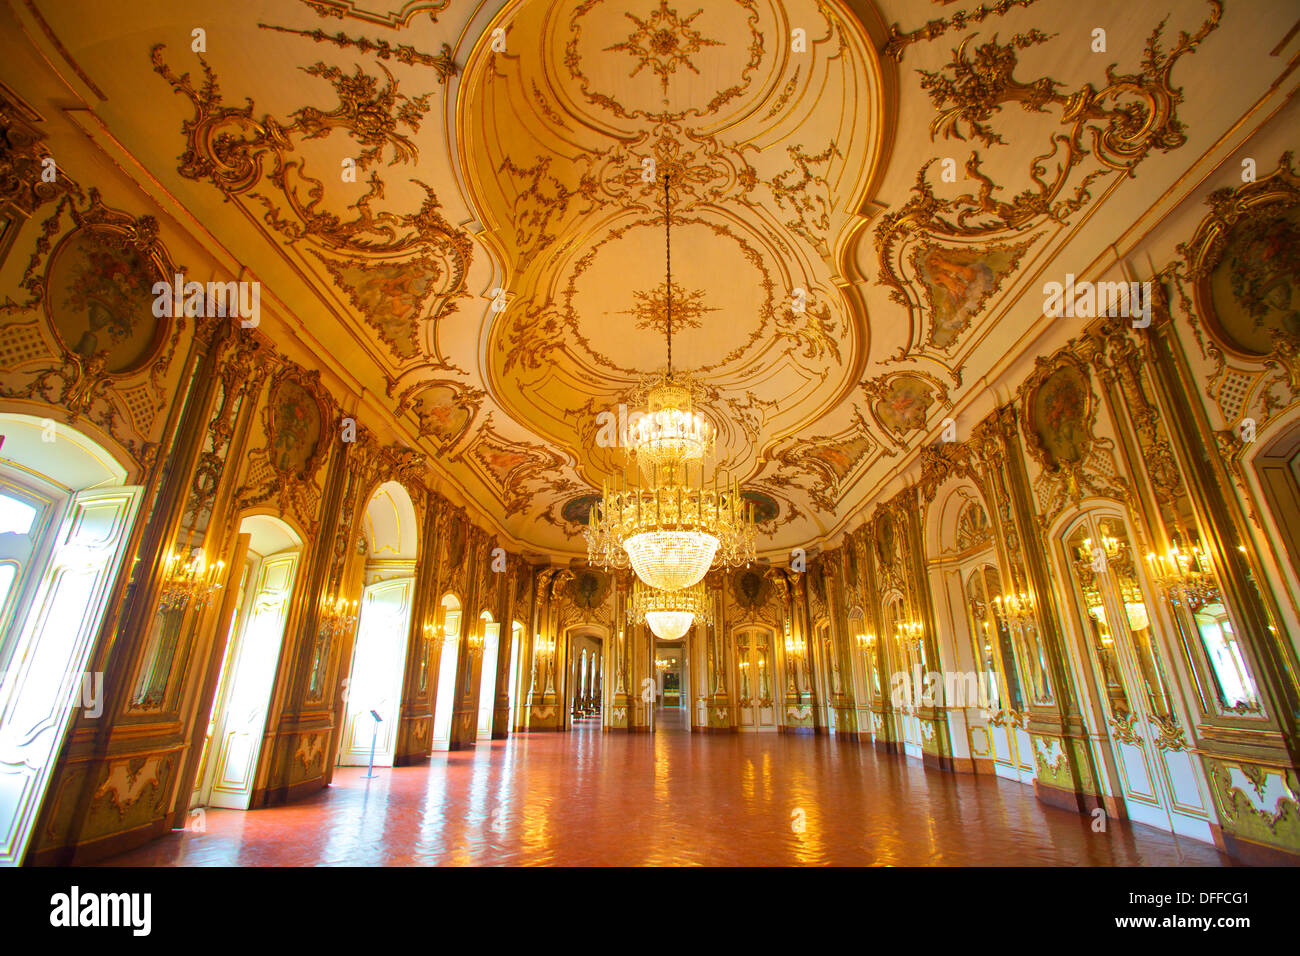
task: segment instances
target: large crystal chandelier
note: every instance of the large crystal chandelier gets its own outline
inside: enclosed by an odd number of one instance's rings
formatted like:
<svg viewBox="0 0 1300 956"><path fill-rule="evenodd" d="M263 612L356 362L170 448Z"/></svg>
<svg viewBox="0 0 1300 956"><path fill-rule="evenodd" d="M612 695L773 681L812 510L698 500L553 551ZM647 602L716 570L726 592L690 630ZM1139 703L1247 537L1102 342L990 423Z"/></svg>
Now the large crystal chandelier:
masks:
<svg viewBox="0 0 1300 956"><path fill-rule="evenodd" d="M672 298L669 193L668 176L664 177L667 279L665 301L668 364L665 374L653 380L645 391L646 412L629 430L629 468L603 486L600 504L593 506L585 533L591 564L624 569L630 564L640 581L659 590L675 591L698 584L713 564L736 566L754 558L753 506L743 501L735 478L706 480L703 460L713 449L715 427L694 409L696 386L687 378L674 375L672 364Z"/></svg>
<svg viewBox="0 0 1300 956"><path fill-rule="evenodd" d="M706 625L713 623L712 609L706 588L701 584L670 591L656 589L635 581L633 587L631 598L627 608L627 620L633 625L645 623L658 638L665 640L679 640L694 623Z"/></svg>
<svg viewBox="0 0 1300 956"><path fill-rule="evenodd" d="M713 449L715 430L708 420L694 411L694 384L688 380L675 380L670 373L656 379L643 396L647 411L630 425L628 441L631 452L639 462L647 463L670 474L680 466L701 462Z"/></svg>

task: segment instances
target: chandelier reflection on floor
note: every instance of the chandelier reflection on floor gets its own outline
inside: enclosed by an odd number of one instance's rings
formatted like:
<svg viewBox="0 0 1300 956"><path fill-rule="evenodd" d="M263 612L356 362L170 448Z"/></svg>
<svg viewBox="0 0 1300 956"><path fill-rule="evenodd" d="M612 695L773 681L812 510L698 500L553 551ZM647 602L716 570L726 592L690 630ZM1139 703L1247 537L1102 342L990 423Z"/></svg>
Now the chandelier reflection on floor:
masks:
<svg viewBox="0 0 1300 956"><path fill-rule="evenodd" d="M667 372L651 381L644 391L646 413L629 431L629 466L611 482L604 483L600 502L592 508L585 533L591 564L609 568L632 567L641 582L662 591L678 591L698 584L712 565L743 565L754 559L753 506L742 498L737 480L728 476L707 480L703 460L713 450L715 427L694 409L699 387L684 376L674 375L672 364L672 291L670 242L668 238L665 308L668 357ZM665 228L670 237L669 182L664 176Z"/></svg>

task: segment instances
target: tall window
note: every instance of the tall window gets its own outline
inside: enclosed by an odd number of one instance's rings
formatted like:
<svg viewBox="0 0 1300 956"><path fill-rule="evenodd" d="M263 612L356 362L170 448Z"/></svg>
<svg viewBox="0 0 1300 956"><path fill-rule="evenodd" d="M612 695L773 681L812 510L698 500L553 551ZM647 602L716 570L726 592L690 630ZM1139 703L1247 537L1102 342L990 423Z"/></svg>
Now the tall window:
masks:
<svg viewBox="0 0 1300 956"><path fill-rule="evenodd" d="M1214 601L1195 608L1192 614L1215 682L1215 689L1219 702L1227 711L1258 712L1260 708L1256 692L1232 623L1222 602Z"/></svg>
<svg viewBox="0 0 1300 956"><path fill-rule="evenodd" d="M37 550L53 509L53 500L29 489L0 478L0 636L0 672L4 669L12 650L18 628L13 626L24 592L31 582Z"/></svg>

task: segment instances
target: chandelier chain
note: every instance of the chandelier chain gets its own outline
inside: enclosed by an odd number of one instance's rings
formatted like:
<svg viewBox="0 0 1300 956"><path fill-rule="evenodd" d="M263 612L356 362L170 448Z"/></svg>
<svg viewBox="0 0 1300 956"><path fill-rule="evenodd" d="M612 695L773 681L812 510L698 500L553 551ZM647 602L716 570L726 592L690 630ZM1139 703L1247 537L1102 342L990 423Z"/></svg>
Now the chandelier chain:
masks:
<svg viewBox="0 0 1300 956"><path fill-rule="evenodd" d="M666 265L667 285L666 289L667 365L668 378L672 378L672 318L671 314L672 296L671 265L671 250L670 233L671 229L669 187L669 174L664 173L666 256Z"/></svg>

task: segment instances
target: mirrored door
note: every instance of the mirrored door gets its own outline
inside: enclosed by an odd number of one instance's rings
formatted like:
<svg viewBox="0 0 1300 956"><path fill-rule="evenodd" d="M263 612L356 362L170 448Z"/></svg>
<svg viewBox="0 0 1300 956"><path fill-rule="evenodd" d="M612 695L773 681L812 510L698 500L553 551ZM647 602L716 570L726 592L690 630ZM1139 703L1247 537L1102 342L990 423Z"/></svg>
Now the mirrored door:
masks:
<svg viewBox="0 0 1300 956"><path fill-rule="evenodd" d="M1065 537L1068 565L1083 628L1085 658L1092 666L1092 678L1106 725L1128 814L1141 822L1210 839L1203 783L1191 758L1156 635L1155 605L1144 588L1130 533L1121 518L1088 514L1073 525Z"/></svg>
<svg viewBox="0 0 1300 956"><path fill-rule="evenodd" d="M736 649L738 710L739 726L742 731L775 731L777 727L776 716L774 661L771 632L765 629L752 628L735 631L734 636Z"/></svg>

